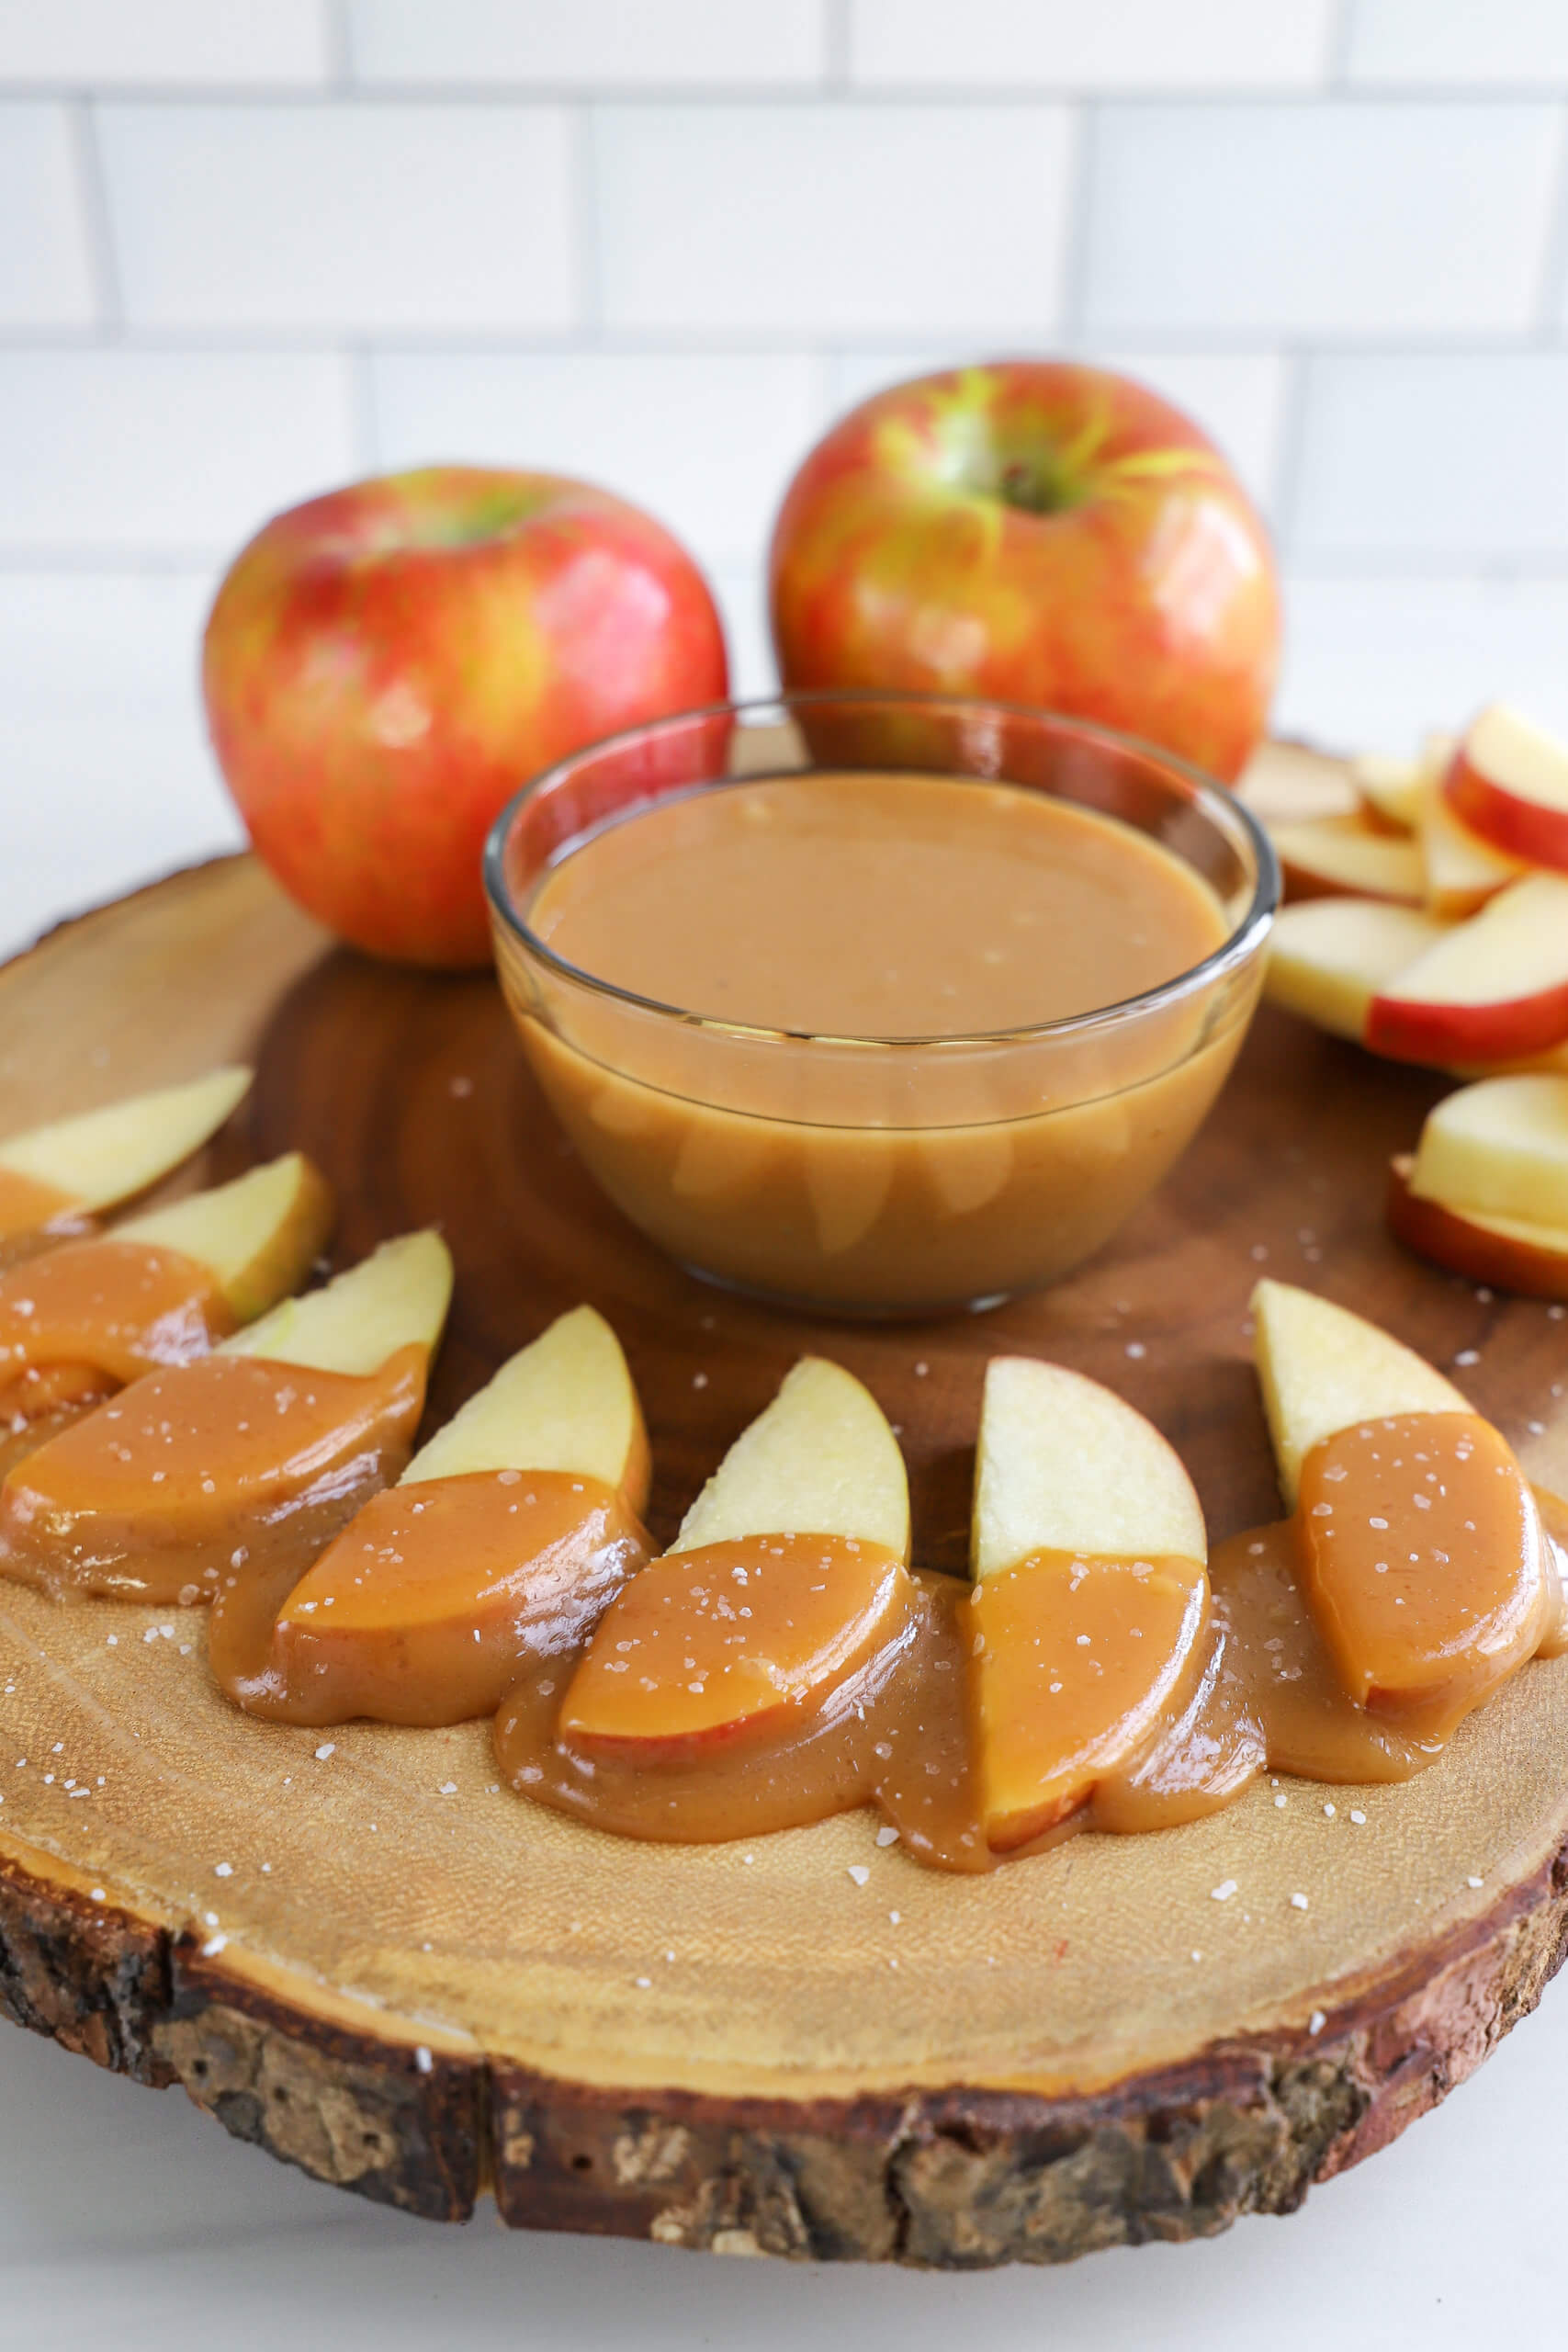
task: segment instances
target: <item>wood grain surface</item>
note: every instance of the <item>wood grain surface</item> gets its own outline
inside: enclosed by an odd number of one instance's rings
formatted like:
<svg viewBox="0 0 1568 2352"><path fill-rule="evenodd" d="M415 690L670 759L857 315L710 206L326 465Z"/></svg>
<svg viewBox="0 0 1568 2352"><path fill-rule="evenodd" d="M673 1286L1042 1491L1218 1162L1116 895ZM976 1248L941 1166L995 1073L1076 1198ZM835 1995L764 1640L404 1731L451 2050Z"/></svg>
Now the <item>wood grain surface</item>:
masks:
<svg viewBox="0 0 1568 2352"><path fill-rule="evenodd" d="M1360 1791L1265 1781L1223 1815L1154 1838L1089 1838L981 1880L920 1871L857 1815L742 1847L659 1849L604 1837L498 1790L484 1724L435 1733L355 1724L326 1736L242 1719L208 1685L200 1614L45 1600L0 1587L0 2008L150 2085L179 2082L231 2128L322 2177L436 2217L460 2217L487 2185L511 2222L637 2233L692 2245L972 2266L1214 2231L1246 2210L1288 2210L1316 2179L1376 2149L1464 2075L1537 1996L1568 1939L1568 1661L1529 1667L1418 1781ZM664 1537L728 1442L804 1350L831 1352L869 1383L900 1429L910 1466L918 1561L961 1568L982 1364L998 1349L1050 1354L1118 1387L1182 1450L1217 1538L1278 1508L1245 1321L1250 1283L1265 1269L1370 1314L1459 1375L1482 1408L1550 1466L1568 1328L1540 1304L1491 1299L1404 1256L1381 1224L1387 1158L1412 1144L1436 1085L1265 1012L1220 1106L1180 1169L1097 1263L1051 1294L978 1317L898 1328L813 1324L737 1301L679 1274L594 1194L534 1091L492 984L389 971L331 946L243 857L185 874L67 927L0 974L0 1132L247 1055L259 1071L254 1095L186 1184L294 1145L313 1154L339 1189L338 1262L411 1225L439 1220L458 1265L454 1317L430 1396L434 1423L560 1309L587 1298L615 1324L646 1401L656 1464L652 1528Z"/></svg>

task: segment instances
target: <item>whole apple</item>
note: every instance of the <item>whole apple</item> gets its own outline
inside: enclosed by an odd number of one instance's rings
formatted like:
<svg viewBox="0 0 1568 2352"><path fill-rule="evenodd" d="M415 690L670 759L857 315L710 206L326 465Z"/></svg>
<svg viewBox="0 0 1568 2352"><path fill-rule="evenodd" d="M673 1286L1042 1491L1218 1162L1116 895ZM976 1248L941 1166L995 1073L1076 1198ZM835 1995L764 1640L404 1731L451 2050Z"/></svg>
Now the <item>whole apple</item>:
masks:
<svg viewBox="0 0 1568 2352"><path fill-rule="evenodd" d="M1174 407L1129 378L1085 366L1013 359L964 368L897 385L870 399L832 427L796 471L774 526L770 563L773 638L786 688L893 688L982 695L1085 717L1167 747L1230 783L1262 734L1277 671L1280 624L1276 570L1263 522L1215 446Z"/></svg>
<svg viewBox="0 0 1568 2352"><path fill-rule="evenodd" d="M430 966L481 966L491 954L479 864L486 832L505 799L528 777L577 748L630 725L726 697L728 681L722 628L712 597L694 562L663 527L628 503L592 486L557 476L448 466L371 480L310 501L272 519L240 553L220 586L204 635L203 685L213 747L257 852L292 898L345 940L378 955Z"/></svg>

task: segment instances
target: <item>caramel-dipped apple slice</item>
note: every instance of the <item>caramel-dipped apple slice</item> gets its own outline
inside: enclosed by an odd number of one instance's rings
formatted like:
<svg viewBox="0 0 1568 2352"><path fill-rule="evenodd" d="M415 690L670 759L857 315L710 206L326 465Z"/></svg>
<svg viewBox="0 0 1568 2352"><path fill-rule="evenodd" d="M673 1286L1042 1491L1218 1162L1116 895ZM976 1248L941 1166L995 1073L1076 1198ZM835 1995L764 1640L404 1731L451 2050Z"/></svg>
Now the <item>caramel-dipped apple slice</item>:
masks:
<svg viewBox="0 0 1568 2352"><path fill-rule="evenodd" d="M202 1146L222 1125L251 1084L252 1072L246 1068L226 1066L192 1081L131 1098L0 1139L0 1240L33 1227L87 1217L147 1190Z"/></svg>
<svg viewBox="0 0 1568 2352"><path fill-rule="evenodd" d="M1359 812L1309 820L1271 829L1271 838L1280 863L1287 901L1345 894L1419 906L1426 896L1426 872L1420 843L1412 838L1377 829Z"/></svg>
<svg viewBox="0 0 1568 2352"><path fill-rule="evenodd" d="M1484 710L1465 734L1448 770L1443 790L1450 808L1473 833L1507 856L1559 870L1568 870L1568 743L1540 729L1506 705L1496 704Z"/></svg>
<svg viewBox="0 0 1568 2352"><path fill-rule="evenodd" d="M1568 1215L1557 1225L1485 1214L1419 1194L1411 1188L1416 1157L1405 1153L1392 1159L1386 1212L1390 1229L1412 1252L1471 1281L1520 1295L1568 1301Z"/></svg>
<svg viewBox="0 0 1568 2352"><path fill-rule="evenodd" d="M1207 1614L1207 1538L1200 1504L1180 1460L1157 1430L1113 1393L1068 1369L1026 1358L998 1358L987 1366L980 1427L972 1540L975 1697L984 1830L994 1850L1013 1849L1067 1818L1091 1798L1098 1781L1129 1758L1148 1736L1166 1702L1197 1664Z"/></svg>
<svg viewBox="0 0 1568 2352"><path fill-rule="evenodd" d="M1516 1059L1546 1051L1568 1039L1568 877L1536 874L1512 884L1475 916L1446 935L1374 996L1368 1016L1366 1041L1373 1050L1399 1058L1441 1066Z"/></svg>
<svg viewBox="0 0 1568 2352"><path fill-rule="evenodd" d="M850 1374L824 1359L806 1359L792 1370L771 1406L739 1438L686 1515L673 1549L632 1578L601 1620L562 1704L559 1732L576 1747L655 1761L687 1757L741 1735L770 1736L810 1719L811 1710L846 1695L900 1636L909 1614L908 1480L896 1438L873 1397Z"/></svg>
<svg viewBox="0 0 1568 2352"><path fill-rule="evenodd" d="M1347 1695L1417 1737L1438 1739L1536 1649L1553 1613L1543 1531L1529 1487L1506 1443L1447 1380L1410 1350L1349 1311L1288 1285L1264 1281L1254 1293L1258 1361L1282 1489L1296 1507L1303 1586Z"/></svg>
<svg viewBox="0 0 1568 2352"><path fill-rule="evenodd" d="M157 1364L184 1363L207 1351L213 1341L300 1283L325 1240L333 1216L330 1187L310 1161L296 1152L227 1183L124 1221L108 1232L71 1239L0 1272L0 1409L15 1433L50 1408L104 1395Z"/></svg>
<svg viewBox="0 0 1568 2352"><path fill-rule="evenodd" d="M256 1167L229 1182L116 1223L108 1238L175 1252L205 1267L215 1282L232 1322L243 1325L252 1321L301 1284L330 1235L336 1208L328 1181L304 1154L294 1152Z"/></svg>
<svg viewBox="0 0 1568 2352"><path fill-rule="evenodd" d="M1445 934L1449 927L1422 910L1355 898L1323 898L1287 907L1278 915L1269 947L1264 992L1269 1001L1357 1044L1364 1040L1368 1014L1374 997Z"/></svg>
<svg viewBox="0 0 1568 2352"><path fill-rule="evenodd" d="M264 1559L302 1552L296 1576L375 1490L404 1468L450 1295L451 1260L440 1237L427 1231L393 1241L306 1299L290 1300L206 1356L150 1374L51 1439L9 1473L0 1489L0 1565L6 1573L55 1589L164 1601L208 1599L225 1573L254 1572Z"/></svg>
<svg viewBox="0 0 1568 2352"><path fill-rule="evenodd" d="M1414 1194L1453 1209L1522 1219L1545 1227L1568 1227L1568 1075L1535 1074L1489 1078L1459 1090L1436 1105L1425 1123L1409 1181Z"/></svg>
<svg viewBox="0 0 1568 2352"><path fill-rule="evenodd" d="M641 1409L618 1340L602 1317L584 1306L565 1316L509 1361L412 1460L400 1483L372 1498L288 1594L272 1626L256 1624L241 1589L220 1594L212 1622L210 1657L221 1685L249 1711L317 1724L361 1715L401 1723L446 1724L492 1713L532 1652L547 1640L557 1648L587 1625L649 1554L636 1514L646 1500L649 1461Z"/></svg>

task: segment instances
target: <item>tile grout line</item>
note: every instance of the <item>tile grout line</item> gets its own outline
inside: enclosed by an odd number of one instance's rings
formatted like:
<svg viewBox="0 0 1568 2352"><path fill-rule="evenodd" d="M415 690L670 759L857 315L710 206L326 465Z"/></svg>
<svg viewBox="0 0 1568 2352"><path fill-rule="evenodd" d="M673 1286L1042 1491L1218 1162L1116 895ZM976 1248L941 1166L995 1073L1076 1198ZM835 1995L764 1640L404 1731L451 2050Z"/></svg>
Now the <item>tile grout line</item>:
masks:
<svg viewBox="0 0 1568 2352"><path fill-rule="evenodd" d="M599 348L604 340L603 264L596 143L596 106L589 101L572 108L570 126L570 177L573 215L573 251L578 282L579 348L581 339Z"/></svg>
<svg viewBox="0 0 1568 2352"><path fill-rule="evenodd" d="M1308 411L1315 360L1310 351L1282 354L1283 379L1279 423L1271 469L1270 504L1273 518L1271 528L1281 572L1292 564L1299 522Z"/></svg>
<svg viewBox="0 0 1568 2352"><path fill-rule="evenodd" d="M1055 333L1070 350L1078 348L1088 330L1089 297L1094 183L1099 141L1100 107L1089 100L1066 111L1067 165L1065 176L1066 200L1060 261L1060 298Z"/></svg>
<svg viewBox="0 0 1568 2352"><path fill-rule="evenodd" d="M1553 164L1552 187L1542 245L1536 302L1535 344L1550 350L1558 346L1562 339L1562 312L1564 297L1568 292L1568 107L1558 107L1557 150Z"/></svg>

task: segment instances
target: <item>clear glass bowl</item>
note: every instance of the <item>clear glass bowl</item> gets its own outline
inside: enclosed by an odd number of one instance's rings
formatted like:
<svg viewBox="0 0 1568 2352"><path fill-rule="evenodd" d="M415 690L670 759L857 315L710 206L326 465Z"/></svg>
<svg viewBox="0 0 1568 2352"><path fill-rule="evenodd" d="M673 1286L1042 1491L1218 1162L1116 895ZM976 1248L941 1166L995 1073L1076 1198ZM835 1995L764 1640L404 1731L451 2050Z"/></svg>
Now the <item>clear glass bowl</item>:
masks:
<svg viewBox="0 0 1568 2352"><path fill-rule="evenodd" d="M536 1079L593 1179L634 1224L694 1273L783 1304L846 1315L916 1315L987 1306L1058 1279L1098 1250L1171 1169L1228 1075L1257 1001L1280 879L1272 851L1254 819L1228 791L1169 753L1074 718L957 697L812 693L682 714L584 749L525 786L498 818L486 848L485 873L500 979ZM918 770L1016 784L1095 809L1159 841L1208 883L1223 910L1227 934L1214 953L1166 984L1099 1011L991 1035L857 1039L743 1026L639 998L564 961L529 927L528 908L547 869L587 831L669 792L724 789L742 778L850 767Z"/></svg>

